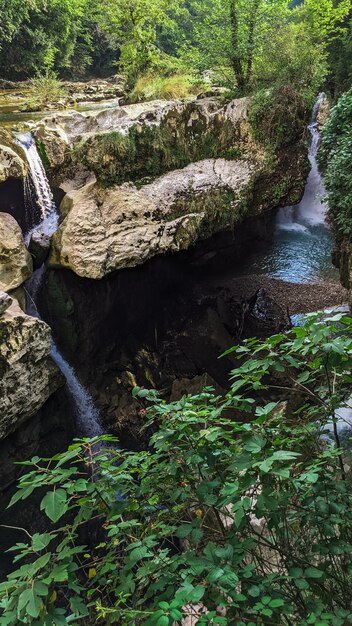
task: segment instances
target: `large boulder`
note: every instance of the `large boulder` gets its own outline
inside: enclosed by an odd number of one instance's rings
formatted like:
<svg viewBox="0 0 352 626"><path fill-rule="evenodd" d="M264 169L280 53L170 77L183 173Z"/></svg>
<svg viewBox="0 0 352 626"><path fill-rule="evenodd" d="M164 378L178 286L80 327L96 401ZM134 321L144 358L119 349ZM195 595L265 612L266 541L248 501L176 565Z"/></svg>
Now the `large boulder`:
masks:
<svg viewBox="0 0 352 626"><path fill-rule="evenodd" d="M50 357L51 343L51 334L49 326L42 321L24 314L15 300L9 301L8 295L0 291L0 308L1 312L0 321L0 440L6 437L37 412L47 400L64 382L61 373Z"/></svg>
<svg viewBox="0 0 352 626"><path fill-rule="evenodd" d="M33 270L32 259L24 243L21 229L15 219L10 215L6 213L0 213L0 290L5 291L13 290L23 284L30 276Z"/></svg>
<svg viewBox="0 0 352 626"><path fill-rule="evenodd" d="M66 217L53 238L50 259L51 266L69 268L80 276L98 279L115 270L139 265L157 254L182 250L186 249L200 238L205 237L232 224L239 219L242 193L250 188L255 170L254 164L245 160L227 161L223 159L209 159L188 166L182 170L173 171L138 189L132 184L112 187L106 191L93 182L76 191L71 191L63 200L61 211Z"/></svg>
<svg viewBox="0 0 352 626"><path fill-rule="evenodd" d="M10 178L24 178L27 173L27 163L24 154L21 149L16 143L11 133L4 129L0 129L0 184Z"/></svg>

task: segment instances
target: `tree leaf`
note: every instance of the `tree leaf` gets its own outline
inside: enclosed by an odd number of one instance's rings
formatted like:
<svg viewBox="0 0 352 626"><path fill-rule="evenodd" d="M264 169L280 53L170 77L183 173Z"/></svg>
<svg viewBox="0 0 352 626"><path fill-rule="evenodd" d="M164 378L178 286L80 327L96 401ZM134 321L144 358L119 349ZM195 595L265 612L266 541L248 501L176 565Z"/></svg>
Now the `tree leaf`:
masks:
<svg viewBox="0 0 352 626"><path fill-rule="evenodd" d="M66 491L63 489L57 489L57 490L48 492L44 497L41 502L40 509L45 511L46 515L55 523L67 512L68 508Z"/></svg>

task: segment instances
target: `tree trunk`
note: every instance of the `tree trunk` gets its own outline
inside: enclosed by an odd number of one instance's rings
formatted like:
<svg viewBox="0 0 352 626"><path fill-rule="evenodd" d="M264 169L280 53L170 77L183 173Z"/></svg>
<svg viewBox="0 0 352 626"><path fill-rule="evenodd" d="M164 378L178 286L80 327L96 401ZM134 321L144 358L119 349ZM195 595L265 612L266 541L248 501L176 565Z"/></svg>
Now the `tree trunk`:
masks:
<svg viewBox="0 0 352 626"><path fill-rule="evenodd" d="M250 82L252 75L253 64L254 50L254 34L257 18L258 11L260 6L261 0L255 0L251 11L249 23L248 43L247 64L245 80L246 84Z"/></svg>
<svg viewBox="0 0 352 626"><path fill-rule="evenodd" d="M238 30L237 4L237 0L230 0L230 16L231 38L231 61L234 72L236 77L237 83L238 88L242 91L246 85L246 81L242 65L242 62L239 49Z"/></svg>

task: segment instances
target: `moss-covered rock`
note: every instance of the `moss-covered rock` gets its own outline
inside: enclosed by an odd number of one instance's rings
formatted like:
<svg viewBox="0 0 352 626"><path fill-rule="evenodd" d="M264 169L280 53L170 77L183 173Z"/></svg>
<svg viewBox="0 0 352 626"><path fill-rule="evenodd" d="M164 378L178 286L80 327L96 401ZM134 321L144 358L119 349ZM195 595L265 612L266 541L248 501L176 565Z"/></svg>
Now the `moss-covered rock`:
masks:
<svg viewBox="0 0 352 626"><path fill-rule="evenodd" d="M255 171L255 166L246 160L228 161L224 159L211 159L192 164L180 170L175 170L138 189L135 185L115 186L106 190L92 182L78 191L69 192L63 202L65 218L52 240L52 251L49 259L51 266L69 268L80 276L98 279L115 270L139 265L156 254L186 249L200 239L231 226L241 216L241 193L251 182L251 178Z"/></svg>
<svg viewBox="0 0 352 626"><path fill-rule="evenodd" d="M194 102L182 107L177 106L167 111L158 124L136 122L129 127L127 133L116 130L84 139L73 149L73 158L75 162L82 163L95 173L99 182L106 186L127 181L159 176L166 172L184 167L190 163L210 158L239 156L239 146L241 135L241 124L233 123L225 107L220 107L215 104L207 109L198 102Z"/></svg>

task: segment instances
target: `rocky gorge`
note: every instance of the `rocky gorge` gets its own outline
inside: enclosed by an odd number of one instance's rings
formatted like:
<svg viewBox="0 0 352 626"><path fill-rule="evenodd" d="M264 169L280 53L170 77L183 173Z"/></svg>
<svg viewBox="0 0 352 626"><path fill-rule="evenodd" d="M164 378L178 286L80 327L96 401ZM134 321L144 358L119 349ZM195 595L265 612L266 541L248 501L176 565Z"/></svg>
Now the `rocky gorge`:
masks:
<svg viewBox="0 0 352 626"><path fill-rule="evenodd" d="M75 430L65 378L51 357L51 336L94 399L106 429L119 436L123 445L137 447L143 445L139 430L144 418L130 391L136 385L160 389L165 397L175 398L208 384L223 390L234 362L229 357L217 359L230 345L254 334L265 336L290 326L289 314L303 312L302 307L294 308L295 295L291 297L289 313L287 300L275 301L276 286L263 277L239 279L236 273L253 249L273 239L277 208L297 204L302 196L308 171L306 115L300 111L288 140L274 150L254 137L250 122L251 100L247 98L226 102L213 98L175 102L160 101L84 113L56 112L35 123L27 123L25 129L34 139L59 208L59 227L48 234L41 226L48 217L48 207L41 205L23 143L5 130L0 137L0 285L0 389L0 446L2 452L1 488L9 487L15 478L13 461L65 445ZM306 311L346 298L337 288L331 298L321 285ZM34 292L24 283L45 260L46 268ZM25 313L25 290L28 302L33 297L42 320Z"/></svg>

